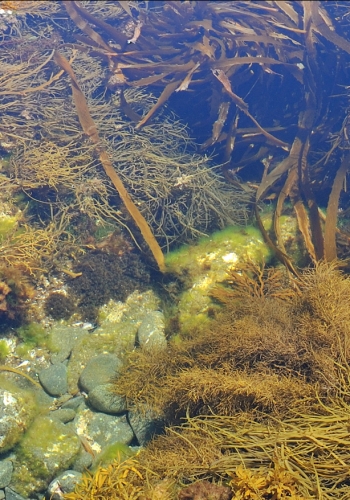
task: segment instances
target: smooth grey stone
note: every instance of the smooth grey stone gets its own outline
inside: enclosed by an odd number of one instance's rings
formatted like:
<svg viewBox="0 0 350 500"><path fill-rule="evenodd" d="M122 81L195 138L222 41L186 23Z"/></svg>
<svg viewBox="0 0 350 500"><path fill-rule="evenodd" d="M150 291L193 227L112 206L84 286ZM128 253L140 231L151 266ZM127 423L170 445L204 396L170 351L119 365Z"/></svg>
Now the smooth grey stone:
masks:
<svg viewBox="0 0 350 500"><path fill-rule="evenodd" d="M0 500L6 499L5 498L5 492L2 488L0 491Z"/></svg>
<svg viewBox="0 0 350 500"><path fill-rule="evenodd" d="M39 375L39 379L46 392L52 396L60 396L68 392L67 375L67 368L63 363L58 363L40 371Z"/></svg>
<svg viewBox="0 0 350 500"><path fill-rule="evenodd" d="M0 460L0 488L4 488L8 486L10 484L13 470L13 465L12 461L4 459L6 460Z"/></svg>
<svg viewBox="0 0 350 500"><path fill-rule="evenodd" d="M76 414L74 410L69 408L63 409L62 408L57 410L52 411L49 413L49 417L55 418L65 424L66 423L71 421L74 420Z"/></svg>
<svg viewBox="0 0 350 500"><path fill-rule="evenodd" d="M5 490L5 499L8 500L25 500L23 497L10 488L8 487L6 487Z"/></svg>
<svg viewBox="0 0 350 500"><path fill-rule="evenodd" d="M153 311L146 315L138 329L138 341L141 347L150 351L155 350L164 350L167 346L167 341L165 335L165 327L164 314L160 311Z"/></svg>
<svg viewBox="0 0 350 500"><path fill-rule="evenodd" d="M83 395L74 397L63 404L62 403L61 409L68 409L77 410L77 409L81 404L85 402L85 399Z"/></svg>
<svg viewBox="0 0 350 500"><path fill-rule="evenodd" d="M106 384L97 386L89 392L88 399L88 403L96 410L104 413L113 414L117 414L126 411L126 401L124 397L118 395L113 393L114 384Z"/></svg>
<svg viewBox="0 0 350 500"><path fill-rule="evenodd" d="M65 494L73 492L77 483L82 479L82 473L74 470L67 470L59 475L59 476L50 483L47 490L50 500L62 500L62 493Z"/></svg>
<svg viewBox="0 0 350 500"><path fill-rule="evenodd" d="M79 384L84 391L88 393L97 386L109 383L118 373L122 365L122 362L119 357L113 354L105 353L107 354L101 354L90 359L81 374L79 380Z"/></svg>
<svg viewBox="0 0 350 500"><path fill-rule="evenodd" d="M84 423L85 435L95 442L102 448L117 442L129 445L134 438L134 434L129 424L125 415L118 416L97 412L90 410L83 410L80 415L79 413L74 421L77 429Z"/></svg>
<svg viewBox="0 0 350 500"><path fill-rule="evenodd" d="M81 450L81 451L78 457L71 467L71 469L75 470L75 471L83 473L91 467L93 460L93 459L92 455L84 450Z"/></svg>
<svg viewBox="0 0 350 500"><path fill-rule="evenodd" d="M137 439L140 446L145 446L156 434L160 434L164 428L164 422L160 415L150 410L138 411L135 409L128 412L128 420L133 431Z"/></svg>

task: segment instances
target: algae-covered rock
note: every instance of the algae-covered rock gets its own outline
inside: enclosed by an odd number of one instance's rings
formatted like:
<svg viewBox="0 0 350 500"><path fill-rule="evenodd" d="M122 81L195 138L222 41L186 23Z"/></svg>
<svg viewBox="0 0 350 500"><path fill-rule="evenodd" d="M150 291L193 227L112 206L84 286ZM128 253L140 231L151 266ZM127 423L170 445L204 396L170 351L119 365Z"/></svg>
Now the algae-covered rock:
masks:
<svg viewBox="0 0 350 500"><path fill-rule="evenodd" d="M36 403L34 394L26 390L21 389L14 384L6 380L5 377L0 377L0 454L12 448L20 439L35 417L36 411Z"/></svg>
<svg viewBox="0 0 350 500"><path fill-rule="evenodd" d="M101 354L114 354L122 361L128 352L132 351L135 345L137 331L146 315L159 309L160 302L158 297L151 291L141 292L135 291L129 296L125 302L117 302L112 300L101 309L99 315L99 327L92 333L87 333L77 340L72 350L68 365L68 380L69 392L76 392L78 389L78 380L83 370L91 358Z"/></svg>
<svg viewBox="0 0 350 500"><path fill-rule="evenodd" d="M210 297L210 292L215 285L227 277L227 272L241 262L248 259L256 262L267 261L271 256L271 252L264 242L259 229L252 226L245 227L229 227L199 240L196 244L183 246L177 250L166 255L166 263L168 270L181 275L186 279L187 288L182 294L179 304L179 320L183 330L208 321L208 311L212 304Z"/></svg>
<svg viewBox="0 0 350 500"><path fill-rule="evenodd" d="M140 346L149 352L153 351L162 350L167 347L167 342L165 334L165 321L163 312L159 311L153 311L146 315L138 329L138 339Z"/></svg>
<svg viewBox="0 0 350 500"><path fill-rule="evenodd" d="M51 361L54 364L62 362L68 358L74 345L75 345L78 340L87 335L87 331L81 328L72 326L68 326L59 324L55 324L52 328L50 335L50 341Z"/></svg>
<svg viewBox="0 0 350 500"><path fill-rule="evenodd" d="M77 456L81 446L80 440L74 431L57 420L46 416L38 416L33 423L16 450L16 458L11 483L11 487L22 496L26 497L36 492L41 492L45 490L52 479L62 472L67 469Z"/></svg>
<svg viewBox="0 0 350 500"><path fill-rule="evenodd" d="M90 359L81 374L79 380L79 384L84 391L88 393L96 387L110 382L111 378L115 378L120 369L122 364L117 355L107 353L98 355Z"/></svg>
<svg viewBox="0 0 350 500"><path fill-rule="evenodd" d="M132 350L134 345L137 329L137 325L127 324L115 324L109 333L95 333L87 334L77 342L72 351L68 365L68 382L69 392L74 393L78 391L78 382L82 372L92 358L98 355L107 354L115 354L118 358L122 360L126 353Z"/></svg>
<svg viewBox="0 0 350 500"><path fill-rule="evenodd" d="M128 422L126 414L118 416L114 415L110 415L94 411L86 407L81 407L74 421L74 425L78 435L83 437L89 444L94 452L100 453L103 448L117 442L129 445L134 438L134 433Z"/></svg>

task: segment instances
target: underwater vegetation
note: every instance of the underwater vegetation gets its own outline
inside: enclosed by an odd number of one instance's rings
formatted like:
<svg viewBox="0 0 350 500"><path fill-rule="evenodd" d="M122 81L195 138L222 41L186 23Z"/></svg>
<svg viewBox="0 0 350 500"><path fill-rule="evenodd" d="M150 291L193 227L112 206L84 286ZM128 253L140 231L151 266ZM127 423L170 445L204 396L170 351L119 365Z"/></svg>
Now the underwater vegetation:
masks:
<svg viewBox="0 0 350 500"><path fill-rule="evenodd" d="M84 216L101 225L108 223L129 230L145 251L150 251L161 270L166 270L162 249L232 223L246 222L252 202L264 238L275 254L294 274L298 273L281 230L282 218L287 203L291 203L310 261L333 260L349 242L349 235L337 229L338 207L349 204L342 186L349 167L347 83L349 79L347 60L350 48L346 3L300 1L294 2L162 2L104 2L103 6L95 2L0 2L13 10L9 28L2 27L2 73L0 79L1 110L4 118L0 131L0 148L13 154L12 168L0 176L0 185L14 193L24 191L32 200L36 200L59 227L77 227ZM276 199L272 235L267 232L259 213L259 205L267 200ZM36 36L27 28L26 14L34 17L36 25ZM191 128L185 128L169 110L171 105ZM207 156L199 155L189 136L194 136ZM218 168L207 160L215 148Z"/></svg>
<svg viewBox="0 0 350 500"><path fill-rule="evenodd" d="M76 277L72 278L68 283L70 291L77 301L77 309L85 320L95 321L98 312L98 308L112 299L123 301L136 289L143 290L149 283L150 279L149 272L146 267L142 262L138 254L129 250L113 252L108 251L107 245L104 249L97 249L86 254L75 263L73 270ZM123 243L122 238L119 243Z"/></svg>
<svg viewBox="0 0 350 500"><path fill-rule="evenodd" d="M69 319L75 310L75 306L73 302L71 297L59 292L54 292L49 295L45 301L44 307L46 314L56 320L63 319Z"/></svg>
<svg viewBox="0 0 350 500"><path fill-rule="evenodd" d="M14 267L11 267L0 265L0 319L1 329L11 324L18 324L25 320L26 315L26 311L28 307L28 300L34 297L34 288L22 271Z"/></svg>
<svg viewBox="0 0 350 500"><path fill-rule="evenodd" d="M152 499L200 498L267 499L348 499L348 466L350 443L348 431L349 393L350 279L333 264L319 263L315 269L305 270L298 279L289 277L283 268L275 269L249 263L234 272L214 295L224 305L222 311L200 331L178 335L176 341L170 341L168 350L146 357L141 348L130 354L129 363L115 383L115 391L127 397L129 408L150 408L162 412L166 428L164 434L157 436L133 458L110 463L85 476L75 492L65 496L71 500L89 497L99 498L116 495L121 498Z"/></svg>
<svg viewBox="0 0 350 500"><path fill-rule="evenodd" d="M266 198L277 197L273 238L269 238L256 210L261 230L277 257L293 272L297 272L286 252L280 229L280 218L287 199L292 203L307 250L312 260L326 259L330 261L336 257L336 234L337 210L349 161L347 131L347 94L334 95L334 89L346 84L348 70L346 61L350 50L346 4L301 1L295 2L195 2L151 2L146 4L106 3L103 9L93 2L66 1L61 8L71 21L73 50L93 56L96 65L103 63L109 68L104 74L104 83L109 91L120 94L120 108L136 133L147 128L166 102L178 102L184 109L189 102L194 111L193 127L207 135L201 149L210 150L215 145L221 156L223 174L232 189L239 187L247 194L255 189L255 207ZM62 70L41 80L38 91L62 82L64 70L74 84L73 95L81 126L95 145L103 129L95 119L91 101L84 93L86 80L80 85L76 64L79 58L75 52L68 57L56 49L68 50L56 32L48 42L56 52L43 61L44 66L55 60ZM97 152L104 168L118 192L128 213L141 231L160 268L165 268L157 243L153 220L146 217L133 200L133 189L118 172L115 178L110 162L109 152L103 145ZM158 97L147 110L135 109L127 92L138 87L157 88ZM187 173L178 176L176 185L180 192L190 180ZM40 15L42 6L38 1L38 7L28 3L27 12ZM328 202L327 215L319 210L321 201L324 206ZM48 9L53 14L57 14L57 3ZM23 88L22 93L26 96L35 90ZM348 245L348 237L343 234L342 238ZM17 6L19 17L22 10ZM337 9L345 15L338 15Z"/></svg>

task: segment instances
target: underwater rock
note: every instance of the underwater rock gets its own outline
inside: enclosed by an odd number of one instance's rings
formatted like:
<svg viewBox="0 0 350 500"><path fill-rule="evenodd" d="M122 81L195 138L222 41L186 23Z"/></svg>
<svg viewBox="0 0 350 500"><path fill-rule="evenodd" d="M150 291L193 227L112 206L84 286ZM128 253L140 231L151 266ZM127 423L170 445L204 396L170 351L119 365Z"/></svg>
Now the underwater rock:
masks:
<svg viewBox="0 0 350 500"><path fill-rule="evenodd" d="M5 490L5 500L26 500L22 496L17 493L12 489L8 487L6 487Z"/></svg>
<svg viewBox="0 0 350 500"><path fill-rule="evenodd" d="M140 346L148 350L156 350L165 349L167 345L167 341L165 335L165 323L164 314L160 311L152 311L146 315L138 329L138 339Z"/></svg>
<svg viewBox="0 0 350 500"><path fill-rule="evenodd" d="M141 410L137 410L136 408L128 411L128 419L131 427L135 435L140 446L144 446L153 438L155 434L158 434L162 432L164 428L164 422L160 415L151 409L144 408Z"/></svg>
<svg viewBox="0 0 350 500"><path fill-rule="evenodd" d="M127 410L126 406L126 399L113 393L114 384L105 384L103 385L99 385L93 388L89 393L88 398L88 402L95 410L106 413L111 414L116 414L124 412Z"/></svg>
<svg viewBox="0 0 350 500"><path fill-rule="evenodd" d="M11 460L6 459L0 461L0 488L4 488L6 487L10 484L13 470L13 464Z"/></svg>
<svg viewBox="0 0 350 500"><path fill-rule="evenodd" d="M125 415L120 416L110 415L86 409L80 409L74 421L74 425L77 431L78 435L84 436L89 442L93 451L98 453L106 446L116 443L116 442L128 445L134 437L134 434L127 420Z"/></svg>
<svg viewBox="0 0 350 500"><path fill-rule="evenodd" d="M83 449L82 448L76 459L71 466L71 469L75 471L83 473L84 472L90 468L93 462L93 456L88 452Z"/></svg>
<svg viewBox="0 0 350 500"><path fill-rule="evenodd" d="M201 239L194 245L185 245L170 253L166 257L166 264L168 269L178 275L182 276L186 284L186 289L181 296L178 307L179 311L178 319L183 330L207 323L209 319L209 313L213 305L210 295L212 289L220 282L227 278L227 272L241 262L248 259L255 262L268 261L271 255L269 248L265 244L258 228L252 226L236 227L232 226Z"/></svg>
<svg viewBox="0 0 350 500"><path fill-rule="evenodd" d="M84 391L88 393L96 387L110 382L112 378L116 377L122 365L121 361L116 355L107 353L105 354L101 354L90 359L80 375L79 384Z"/></svg>
<svg viewBox="0 0 350 500"><path fill-rule="evenodd" d="M62 408L57 410L52 411L49 413L49 417L56 419L65 424L73 420L74 420L76 414L74 410L69 408L63 409Z"/></svg>
<svg viewBox="0 0 350 500"><path fill-rule="evenodd" d="M71 409L75 411L78 409L81 404L85 403L85 399L83 395L78 395L68 400L62 404L61 408L64 409Z"/></svg>
<svg viewBox="0 0 350 500"><path fill-rule="evenodd" d="M50 335L50 349L52 352L51 356L51 360L52 364L60 363L66 360L69 356L71 352L73 347L83 336L87 335L87 331L79 327L66 326L55 324L52 328Z"/></svg>
<svg viewBox="0 0 350 500"><path fill-rule="evenodd" d="M9 383L2 378L0 380L0 453L10 450L20 439L25 431L31 423L36 413L36 405L34 395L28 391L23 390L13 384Z"/></svg>
<svg viewBox="0 0 350 500"><path fill-rule="evenodd" d="M11 483L11 487L17 492L25 497L34 493L44 492L50 482L58 474L67 469L77 456L81 447L81 443L78 437L72 429L55 419L45 416L39 416L35 420L29 430L23 438L16 451L16 459L14 465L14 470Z"/></svg>
<svg viewBox="0 0 350 500"><path fill-rule="evenodd" d="M99 329L92 333L88 333L81 338L76 344L72 350L68 365L68 382L69 392L74 393L78 390L78 384L80 376L84 368L89 363L91 359L101 354L102 355L110 354L116 356L121 362L127 351L133 350L137 329L137 325L130 324L118 323L113 325L108 333L99 333ZM93 381L95 379L91 388L88 381L89 389L93 389L93 386L102 384L108 382L105 378L96 380L92 373L91 376ZM84 377L87 377L87 371Z"/></svg>
<svg viewBox="0 0 350 500"><path fill-rule="evenodd" d="M76 485L82 478L82 473L74 470L67 470L59 475L59 476L50 483L47 490L47 494L49 495L50 500L61 500L63 494L70 493L74 491Z"/></svg>
<svg viewBox="0 0 350 500"><path fill-rule="evenodd" d="M61 363L57 363L48 367L49 368L44 369L39 372L39 378L40 382L45 390L48 394L55 397L60 396L66 393L68 389L67 380L67 369L65 365Z"/></svg>

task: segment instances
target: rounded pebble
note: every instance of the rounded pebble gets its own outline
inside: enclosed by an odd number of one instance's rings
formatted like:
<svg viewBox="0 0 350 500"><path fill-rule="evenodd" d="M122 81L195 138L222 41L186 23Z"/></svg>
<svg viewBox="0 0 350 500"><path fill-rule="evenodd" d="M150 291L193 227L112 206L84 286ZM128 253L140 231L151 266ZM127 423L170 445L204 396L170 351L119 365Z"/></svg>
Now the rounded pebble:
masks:
<svg viewBox="0 0 350 500"><path fill-rule="evenodd" d="M69 408L63 409L62 408L57 410L51 411L48 416L56 419L65 424L73 420L74 420L76 414L74 410Z"/></svg>
<svg viewBox="0 0 350 500"><path fill-rule="evenodd" d="M47 491L50 499L53 500L62 500L62 493L65 494L73 492L77 483L82 479L82 473L74 470L67 470L61 474L49 484Z"/></svg>
<svg viewBox="0 0 350 500"><path fill-rule="evenodd" d="M10 484L13 470L13 465L12 461L4 459L6 460L0 460L0 488L4 488L8 486Z"/></svg>
<svg viewBox="0 0 350 500"><path fill-rule="evenodd" d="M65 365L61 363L58 363L51 366L40 371L39 375L39 379L45 391L52 396L60 396L68 392L67 375L67 369Z"/></svg>
<svg viewBox="0 0 350 500"><path fill-rule="evenodd" d="M152 311L144 318L141 324L138 329L138 340L141 347L148 350L164 350L167 346L167 341L165 335L165 327L164 314L159 311Z"/></svg>
<svg viewBox="0 0 350 500"><path fill-rule="evenodd" d="M81 374L79 380L79 384L84 391L88 393L97 386L109 383L112 378L116 376L121 367L122 363L120 359L115 355L106 353L107 354L101 354L90 359Z"/></svg>
<svg viewBox="0 0 350 500"><path fill-rule="evenodd" d="M94 387L89 393L88 398L88 402L94 409L104 413L113 414L117 414L126 411L126 401L124 397L118 395L113 393L114 384L106 384Z"/></svg>

